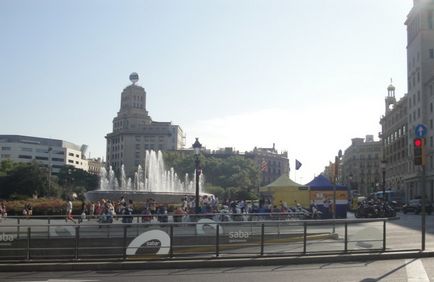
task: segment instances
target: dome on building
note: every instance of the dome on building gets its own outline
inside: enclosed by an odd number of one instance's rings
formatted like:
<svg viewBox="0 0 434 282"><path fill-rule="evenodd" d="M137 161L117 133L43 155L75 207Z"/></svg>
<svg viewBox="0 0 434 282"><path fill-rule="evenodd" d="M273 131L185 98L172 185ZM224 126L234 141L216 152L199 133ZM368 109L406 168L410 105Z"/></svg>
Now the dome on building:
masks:
<svg viewBox="0 0 434 282"><path fill-rule="evenodd" d="M387 89L388 91L395 90L395 86L394 88L393 84L390 84Z"/></svg>
<svg viewBox="0 0 434 282"><path fill-rule="evenodd" d="M132 72L134 73L131 73L129 77L130 81L134 84L139 80L139 77L137 73L136 72Z"/></svg>

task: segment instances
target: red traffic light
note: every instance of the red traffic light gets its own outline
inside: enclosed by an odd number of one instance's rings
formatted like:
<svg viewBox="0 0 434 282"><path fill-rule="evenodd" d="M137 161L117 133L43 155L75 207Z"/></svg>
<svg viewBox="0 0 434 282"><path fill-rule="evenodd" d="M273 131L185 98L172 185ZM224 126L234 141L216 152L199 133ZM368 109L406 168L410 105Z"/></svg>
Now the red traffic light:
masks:
<svg viewBox="0 0 434 282"><path fill-rule="evenodd" d="M414 141L414 146L417 148L421 148L423 146L423 142L421 138L415 138Z"/></svg>

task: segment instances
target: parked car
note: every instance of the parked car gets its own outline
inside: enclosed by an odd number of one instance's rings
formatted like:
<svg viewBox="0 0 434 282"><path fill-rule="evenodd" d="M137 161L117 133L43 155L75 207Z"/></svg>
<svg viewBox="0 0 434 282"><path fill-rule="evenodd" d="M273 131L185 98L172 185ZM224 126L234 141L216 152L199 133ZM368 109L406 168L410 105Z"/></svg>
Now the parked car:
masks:
<svg viewBox="0 0 434 282"><path fill-rule="evenodd" d="M409 212L415 212L413 213L418 214L421 212L422 208L422 200L420 199L411 199L408 203L403 206L402 210L404 213L405 214ZM431 214L433 210L433 208L432 203L431 203L427 201L425 208L427 214Z"/></svg>

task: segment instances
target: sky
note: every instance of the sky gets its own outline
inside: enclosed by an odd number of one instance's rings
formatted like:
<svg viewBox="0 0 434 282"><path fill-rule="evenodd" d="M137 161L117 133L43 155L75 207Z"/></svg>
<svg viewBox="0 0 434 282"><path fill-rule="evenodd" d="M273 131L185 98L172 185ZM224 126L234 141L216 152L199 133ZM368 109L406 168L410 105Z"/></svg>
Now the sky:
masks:
<svg viewBox="0 0 434 282"><path fill-rule="evenodd" d="M230 147L242 152L258 147L274 147L280 152L288 152L292 179L304 184L322 172L339 151L350 147L352 138L373 134L376 140L381 129L379 122L385 110L384 100L391 77L396 88L396 98L401 98L407 91L406 66L406 17L412 6L411 0L324 0L310 1L288 0L202 0L116 1L0 0L0 134L15 134L60 139L79 144L88 144L91 157L105 157L106 144L105 135L112 131L112 121L119 109L121 91L130 84L129 74L136 71L140 77L139 84L147 91L147 110L154 121L169 121L181 126L186 135L186 146L190 147L196 136L207 149ZM303 164L295 174L295 159Z"/></svg>

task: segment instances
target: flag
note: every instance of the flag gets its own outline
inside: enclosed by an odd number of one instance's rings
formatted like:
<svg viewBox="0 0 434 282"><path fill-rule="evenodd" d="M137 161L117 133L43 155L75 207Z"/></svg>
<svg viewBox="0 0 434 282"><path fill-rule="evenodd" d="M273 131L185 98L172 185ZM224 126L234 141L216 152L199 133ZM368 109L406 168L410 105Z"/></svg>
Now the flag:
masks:
<svg viewBox="0 0 434 282"><path fill-rule="evenodd" d="M268 165L266 161L264 159L261 163L260 168L261 172L266 172L268 168Z"/></svg>
<svg viewBox="0 0 434 282"><path fill-rule="evenodd" d="M297 171L302 165L302 163L296 159L295 162L295 167Z"/></svg>

